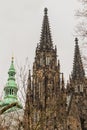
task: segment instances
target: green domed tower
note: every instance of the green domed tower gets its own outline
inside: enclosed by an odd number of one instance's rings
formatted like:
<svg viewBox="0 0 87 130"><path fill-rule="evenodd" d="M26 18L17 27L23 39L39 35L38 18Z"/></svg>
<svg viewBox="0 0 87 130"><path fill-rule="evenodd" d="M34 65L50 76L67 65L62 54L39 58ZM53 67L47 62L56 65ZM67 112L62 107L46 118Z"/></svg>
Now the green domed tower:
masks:
<svg viewBox="0 0 87 130"><path fill-rule="evenodd" d="M9 75L8 80L5 86L4 91L4 98L2 102L0 104L1 107L3 107L12 103L16 103L15 102L18 104L17 107L22 108L22 107L21 103L19 103L17 95L18 89L18 87L15 80L15 76L16 72L14 66L14 59L12 56L12 59L11 64L9 69L8 74Z"/></svg>

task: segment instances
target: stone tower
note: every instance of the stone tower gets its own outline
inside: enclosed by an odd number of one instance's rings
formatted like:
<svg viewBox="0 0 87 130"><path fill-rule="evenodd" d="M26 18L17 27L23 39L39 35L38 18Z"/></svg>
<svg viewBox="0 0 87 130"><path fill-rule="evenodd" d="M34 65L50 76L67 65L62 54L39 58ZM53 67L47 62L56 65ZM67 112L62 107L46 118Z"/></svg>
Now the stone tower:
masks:
<svg viewBox="0 0 87 130"><path fill-rule="evenodd" d="M39 121L39 123L38 127L41 127L38 129L45 130L54 130L58 129L58 112L63 114L64 111L62 111L65 106L65 101L66 97L64 85L64 80L63 73L60 72L60 64L59 59L57 62L57 50L56 46L54 47L52 40L51 34L48 17L48 10L46 7L44 10L44 15L41 34L40 43L38 44L37 45L35 53L35 59L33 64L32 81L31 81L29 77L28 84L29 84L27 89L29 90L28 96L26 98L26 102L28 98L29 101L30 99L30 106L33 106L31 111L33 110L34 112L32 117L34 118L32 119L30 119L31 125L32 126L36 127ZM25 104L25 114L27 110L26 108L27 108ZM61 108L60 109L59 104L61 104ZM29 88L30 86L30 90ZM59 115L60 117L60 114Z"/></svg>
<svg viewBox="0 0 87 130"><path fill-rule="evenodd" d="M70 77L70 79L67 90L69 101L70 99L69 104L68 110L69 114L69 118L72 117L76 120L77 124L76 122L77 126L76 126L77 128L75 129L87 130L87 86L86 88L87 84L84 70L81 56L78 43L78 39L76 37L75 39L75 51L74 56L73 69L72 73ZM71 126L74 127L74 126L75 125Z"/></svg>
<svg viewBox="0 0 87 130"><path fill-rule="evenodd" d="M33 78L34 90L35 94L34 92L35 103L36 103L38 108L40 107L45 110L48 104L48 99L52 98L54 96L54 92L56 97L60 88L60 66L59 62L57 65L57 52L56 47L54 48L53 46L49 24L47 13L47 8L45 8L44 13L44 17L43 21L41 37L40 42L37 46L36 51L35 60L33 64ZM41 104L37 104L37 102L39 103Z"/></svg>

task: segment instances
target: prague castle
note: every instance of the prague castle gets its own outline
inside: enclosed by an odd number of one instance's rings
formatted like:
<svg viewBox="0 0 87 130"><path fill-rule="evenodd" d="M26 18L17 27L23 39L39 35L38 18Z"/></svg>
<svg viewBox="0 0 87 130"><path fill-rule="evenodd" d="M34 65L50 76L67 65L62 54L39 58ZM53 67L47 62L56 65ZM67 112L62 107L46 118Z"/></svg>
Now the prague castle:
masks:
<svg viewBox="0 0 87 130"><path fill-rule="evenodd" d="M4 100L0 102L0 108L1 110L10 104L18 103L16 105L11 107L10 110L14 112L14 107L18 107L17 111L21 108L24 112L23 118L20 124L20 130L87 130L87 79L85 75L84 67L83 65L79 47L78 38L75 38L75 47L74 54L73 69L70 75L66 87L65 85L63 72L60 69L61 67L59 59L57 59L57 47L53 45L53 43L50 28L48 16L48 10L46 7L44 10L44 15L41 34L40 39L40 41L36 48L34 61L32 69L32 75L30 69L29 72L27 86L26 94L26 98L24 110L22 108L22 107L17 98L17 92L18 90L17 85L15 82L15 77L14 79L15 72L13 64L13 59L11 65L11 66L8 73L9 74L8 83L7 83L5 88L4 89L5 93ZM9 109L8 109L4 112L6 113L10 113Z"/></svg>

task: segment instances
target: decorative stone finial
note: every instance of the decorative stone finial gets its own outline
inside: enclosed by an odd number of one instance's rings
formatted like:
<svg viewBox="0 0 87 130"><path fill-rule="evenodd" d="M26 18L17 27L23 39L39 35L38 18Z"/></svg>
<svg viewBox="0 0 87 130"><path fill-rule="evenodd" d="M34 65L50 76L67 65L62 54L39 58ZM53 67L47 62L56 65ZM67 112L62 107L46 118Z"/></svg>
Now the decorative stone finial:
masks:
<svg viewBox="0 0 87 130"><path fill-rule="evenodd" d="M77 45L78 43L78 38L76 36L75 41Z"/></svg>
<svg viewBox="0 0 87 130"><path fill-rule="evenodd" d="M31 77L31 70L29 68L29 77Z"/></svg>
<svg viewBox="0 0 87 130"><path fill-rule="evenodd" d="M44 14L47 15L47 13L48 9L46 7L44 10Z"/></svg>

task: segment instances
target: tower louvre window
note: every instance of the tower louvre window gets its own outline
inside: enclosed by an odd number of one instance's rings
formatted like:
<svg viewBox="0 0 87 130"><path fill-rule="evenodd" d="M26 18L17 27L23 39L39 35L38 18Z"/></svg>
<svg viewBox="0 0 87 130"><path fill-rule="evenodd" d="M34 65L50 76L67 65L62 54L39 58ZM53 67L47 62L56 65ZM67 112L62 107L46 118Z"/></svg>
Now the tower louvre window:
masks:
<svg viewBox="0 0 87 130"><path fill-rule="evenodd" d="M46 58L46 65L49 65L50 63L50 57L48 55Z"/></svg>
<svg viewBox="0 0 87 130"><path fill-rule="evenodd" d="M80 86L78 86L78 92L80 92Z"/></svg>
<svg viewBox="0 0 87 130"><path fill-rule="evenodd" d="M14 94L14 90L12 88L12 96Z"/></svg>
<svg viewBox="0 0 87 130"><path fill-rule="evenodd" d="M79 88L77 85L75 88L75 92L77 93Z"/></svg>
<svg viewBox="0 0 87 130"><path fill-rule="evenodd" d="M43 65L43 58L40 58L40 65Z"/></svg>
<svg viewBox="0 0 87 130"><path fill-rule="evenodd" d="M83 92L83 85L80 85L80 92Z"/></svg>
<svg viewBox="0 0 87 130"><path fill-rule="evenodd" d="M6 90L6 95L10 94L9 93L9 89Z"/></svg>
<svg viewBox="0 0 87 130"><path fill-rule="evenodd" d="M14 94L13 89L10 89L10 95L13 95Z"/></svg>
<svg viewBox="0 0 87 130"><path fill-rule="evenodd" d="M10 96L11 94L11 88L10 90Z"/></svg>
<svg viewBox="0 0 87 130"><path fill-rule="evenodd" d="M77 85L75 88L75 92L83 92L83 85Z"/></svg>
<svg viewBox="0 0 87 130"><path fill-rule="evenodd" d="M17 91L15 90L13 91L14 95L17 95Z"/></svg>

